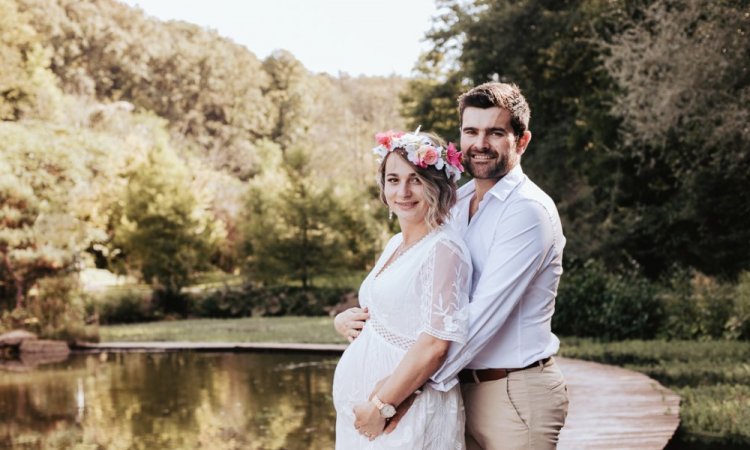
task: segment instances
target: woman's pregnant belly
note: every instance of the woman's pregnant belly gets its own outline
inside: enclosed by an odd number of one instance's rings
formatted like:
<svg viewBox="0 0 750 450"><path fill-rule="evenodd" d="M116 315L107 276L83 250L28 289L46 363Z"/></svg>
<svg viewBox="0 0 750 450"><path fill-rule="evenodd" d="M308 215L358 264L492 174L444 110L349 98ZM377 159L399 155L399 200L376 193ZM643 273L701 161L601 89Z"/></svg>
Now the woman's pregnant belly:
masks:
<svg viewBox="0 0 750 450"><path fill-rule="evenodd" d="M333 401L338 413L349 413L356 403L367 401L377 382L392 374L403 356L405 351L387 342L377 333L366 326L359 337L346 349L338 363L334 374L333 389Z"/></svg>

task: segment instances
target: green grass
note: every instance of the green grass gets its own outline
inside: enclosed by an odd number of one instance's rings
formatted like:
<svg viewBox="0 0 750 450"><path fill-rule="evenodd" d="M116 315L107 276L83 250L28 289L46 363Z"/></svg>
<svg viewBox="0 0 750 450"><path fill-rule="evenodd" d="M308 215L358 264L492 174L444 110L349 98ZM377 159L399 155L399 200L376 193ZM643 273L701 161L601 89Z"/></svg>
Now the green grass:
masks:
<svg viewBox="0 0 750 450"><path fill-rule="evenodd" d="M199 319L105 326L99 328L101 342L123 341L128 342L159 341L220 342L268 342L299 343L346 343L346 341L335 333L331 317L254 317L238 319Z"/></svg>

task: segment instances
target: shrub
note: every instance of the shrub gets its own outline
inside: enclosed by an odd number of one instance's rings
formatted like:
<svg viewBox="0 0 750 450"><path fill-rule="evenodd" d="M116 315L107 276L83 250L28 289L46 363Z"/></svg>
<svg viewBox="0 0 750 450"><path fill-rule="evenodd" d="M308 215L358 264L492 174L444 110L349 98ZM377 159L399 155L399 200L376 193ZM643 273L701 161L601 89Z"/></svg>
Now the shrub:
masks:
<svg viewBox="0 0 750 450"><path fill-rule="evenodd" d="M65 340L71 342L78 340L98 340L96 332L86 328L86 315L84 306L85 302L75 275L41 278L26 298L26 308L3 312L2 320L2 328L7 329L22 328L35 333L41 338Z"/></svg>
<svg viewBox="0 0 750 450"><path fill-rule="evenodd" d="M726 337L746 340L750 339L750 272L745 272L740 275L738 284L734 288L734 297L732 314L726 325Z"/></svg>
<svg viewBox="0 0 750 450"><path fill-rule="evenodd" d="M225 287L221 289L200 293L190 294L190 315L198 317L227 318L257 316L282 316L286 315L307 316L327 315L351 290L347 288L305 288L294 286L260 287L249 284L239 288Z"/></svg>
<svg viewBox="0 0 750 450"><path fill-rule="evenodd" d="M656 333L662 321L662 310L653 284L634 270L613 273L607 272L602 264L590 259L583 265L569 269L562 278L559 287L553 324L555 332L564 335L599 338L609 340L632 338L652 338Z"/></svg>
<svg viewBox="0 0 750 450"><path fill-rule="evenodd" d="M698 272L681 270L673 273L665 284L661 297L665 312L665 321L660 334L664 337L672 339L716 339L724 337L731 337L728 328L735 306L732 287L727 284L723 284ZM740 331L741 326L737 326L734 331Z"/></svg>
<svg viewBox="0 0 750 450"><path fill-rule="evenodd" d="M98 315L100 323L107 324L130 323L152 321L161 318L160 314L155 311L154 305L153 292L150 288L138 287L129 287L127 288L113 288L109 289L102 294L95 297L89 307L92 310Z"/></svg>

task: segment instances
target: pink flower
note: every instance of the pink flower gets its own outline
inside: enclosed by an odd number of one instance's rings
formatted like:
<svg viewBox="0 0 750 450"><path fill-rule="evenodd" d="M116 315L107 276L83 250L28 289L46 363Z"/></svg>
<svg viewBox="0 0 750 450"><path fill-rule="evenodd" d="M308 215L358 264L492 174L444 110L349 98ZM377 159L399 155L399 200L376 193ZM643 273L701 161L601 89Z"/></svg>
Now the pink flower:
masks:
<svg viewBox="0 0 750 450"><path fill-rule="evenodd" d="M417 151L417 155L420 162L420 166L424 167L435 164L438 159L438 154L435 148L431 146L427 145L422 145Z"/></svg>
<svg viewBox="0 0 750 450"><path fill-rule="evenodd" d="M404 132L399 132L392 130L387 131L376 134L375 138L377 142L387 148L389 151L392 150L391 143L393 139L397 139L404 135Z"/></svg>
<svg viewBox="0 0 750 450"><path fill-rule="evenodd" d="M464 169L461 163L462 153L457 151L453 143L449 143L447 147L447 159L449 164L457 168L461 171L465 170Z"/></svg>
<svg viewBox="0 0 750 450"><path fill-rule="evenodd" d="M428 149L423 158L423 161L428 165L433 165L437 162L438 158L438 155L435 149L430 148L432 149Z"/></svg>

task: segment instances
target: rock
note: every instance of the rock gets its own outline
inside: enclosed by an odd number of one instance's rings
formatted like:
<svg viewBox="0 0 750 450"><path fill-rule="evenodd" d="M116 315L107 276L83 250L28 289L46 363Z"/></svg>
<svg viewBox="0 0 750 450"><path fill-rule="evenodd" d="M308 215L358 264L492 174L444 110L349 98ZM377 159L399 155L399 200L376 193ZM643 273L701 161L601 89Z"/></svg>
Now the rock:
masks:
<svg viewBox="0 0 750 450"><path fill-rule="evenodd" d="M51 355L68 355L70 352L68 345L65 341L41 340L24 340L20 346L20 351L23 356L29 353Z"/></svg>
<svg viewBox="0 0 750 450"><path fill-rule="evenodd" d="M35 368L39 365L45 364L56 363L64 361L69 357L69 353L34 353L24 352L19 355L20 364L25 367Z"/></svg>
<svg viewBox="0 0 750 450"><path fill-rule="evenodd" d="M9 346L19 346L22 342L30 340L37 340L37 336L33 333L23 330L14 330L7 333L0 335L0 347Z"/></svg>

